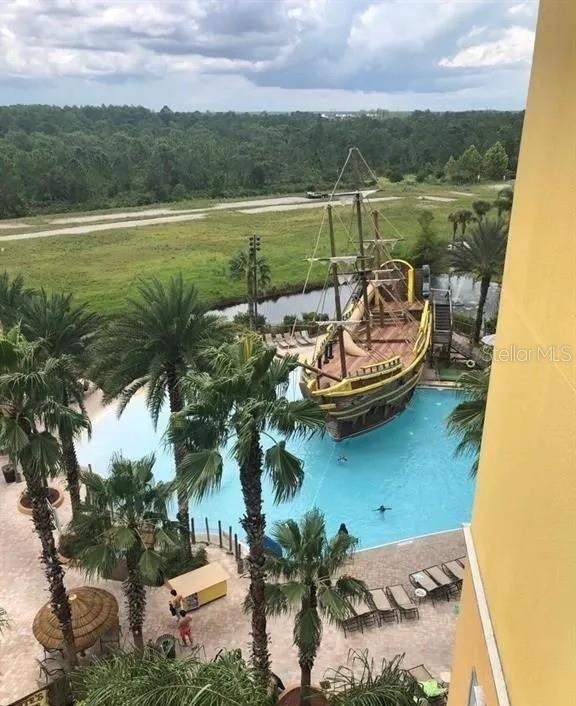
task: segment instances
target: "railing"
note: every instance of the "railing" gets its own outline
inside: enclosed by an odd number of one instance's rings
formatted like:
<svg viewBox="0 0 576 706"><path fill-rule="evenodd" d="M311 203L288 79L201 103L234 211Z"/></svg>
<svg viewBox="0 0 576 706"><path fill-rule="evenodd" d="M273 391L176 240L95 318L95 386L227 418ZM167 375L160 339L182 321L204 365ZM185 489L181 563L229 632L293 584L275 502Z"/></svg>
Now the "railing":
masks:
<svg viewBox="0 0 576 706"><path fill-rule="evenodd" d="M243 573L242 545L238 538L237 533L233 533L231 524L228 527L228 532L223 528L221 519L217 521L217 528L211 527L207 516L199 523L203 530L198 531L196 520L192 517L190 520L190 531L192 544L204 544L208 546L217 546L228 554L234 556L239 573Z"/></svg>

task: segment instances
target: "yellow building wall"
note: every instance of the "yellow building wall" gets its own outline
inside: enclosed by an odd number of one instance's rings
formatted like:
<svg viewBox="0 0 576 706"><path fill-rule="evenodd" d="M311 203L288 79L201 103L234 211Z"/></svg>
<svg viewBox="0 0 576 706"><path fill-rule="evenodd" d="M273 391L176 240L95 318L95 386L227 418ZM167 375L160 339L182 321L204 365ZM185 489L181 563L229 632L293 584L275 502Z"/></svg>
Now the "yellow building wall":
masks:
<svg viewBox="0 0 576 706"><path fill-rule="evenodd" d="M198 603L200 606L227 595L227 581L222 581L211 586L203 590L198 592Z"/></svg>
<svg viewBox="0 0 576 706"><path fill-rule="evenodd" d="M473 519L472 533L511 706L561 706L574 691L576 676L576 40L576 0L541 0L536 42L514 202ZM463 604L457 632L450 706L468 705L462 698L477 660L484 665L483 636L469 596Z"/></svg>

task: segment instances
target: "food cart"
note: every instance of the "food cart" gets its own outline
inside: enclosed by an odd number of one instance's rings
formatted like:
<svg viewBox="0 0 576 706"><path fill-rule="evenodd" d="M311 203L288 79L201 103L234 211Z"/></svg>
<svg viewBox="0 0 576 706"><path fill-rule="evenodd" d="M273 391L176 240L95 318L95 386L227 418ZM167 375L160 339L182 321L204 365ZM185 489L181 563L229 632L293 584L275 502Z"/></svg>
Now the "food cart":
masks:
<svg viewBox="0 0 576 706"><path fill-rule="evenodd" d="M227 595L227 581L229 576L219 563L213 562L200 568L170 579L167 582L168 586L182 596L185 611L193 610L205 604Z"/></svg>

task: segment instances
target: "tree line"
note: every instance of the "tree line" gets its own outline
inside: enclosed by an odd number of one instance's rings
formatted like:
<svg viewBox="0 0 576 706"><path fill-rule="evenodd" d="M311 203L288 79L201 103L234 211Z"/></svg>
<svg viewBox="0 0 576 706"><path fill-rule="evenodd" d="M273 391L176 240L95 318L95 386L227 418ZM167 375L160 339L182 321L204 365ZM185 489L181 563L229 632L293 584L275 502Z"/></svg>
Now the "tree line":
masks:
<svg viewBox="0 0 576 706"><path fill-rule="evenodd" d="M508 174L515 172L523 117L522 112L471 111L455 113L429 112L364 114L336 120L313 113L229 113L174 112L165 107L159 113L135 106L57 107L40 105L0 107L0 217L12 217L44 211L91 209L136 206L191 197L221 197L327 188L334 183L349 146L358 146L375 171L393 178L412 173L420 179L444 177L450 156L464 155L472 142L483 154L498 142L508 157ZM499 170L489 170L491 179Z"/></svg>

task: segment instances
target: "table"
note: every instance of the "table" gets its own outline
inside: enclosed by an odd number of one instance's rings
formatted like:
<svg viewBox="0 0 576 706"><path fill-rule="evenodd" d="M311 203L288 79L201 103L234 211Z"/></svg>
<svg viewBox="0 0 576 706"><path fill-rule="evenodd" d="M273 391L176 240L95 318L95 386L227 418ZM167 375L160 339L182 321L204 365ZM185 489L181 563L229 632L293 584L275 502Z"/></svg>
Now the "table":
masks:
<svg viewBox="0 0 576 706"><path fill-rule="evenodd" d="M427 591L423 588L419 587L420 588L415 588L414 591L415 596L419 599L425 599L427 595Z"/></svg>
<svg viewBox="0 0 576 706"><path fill-rule="evenodd" d="M229 576L218 562L211 562L203 567L170 579L167 582L169 588L175 590L183 597L185 610L193 610L207 603L227 595L227 581Z"/></svg>

